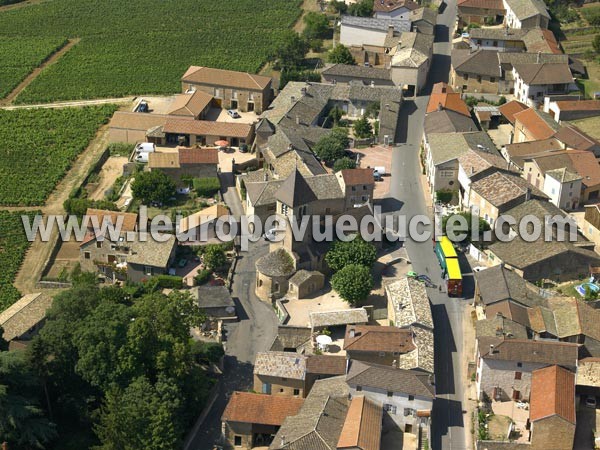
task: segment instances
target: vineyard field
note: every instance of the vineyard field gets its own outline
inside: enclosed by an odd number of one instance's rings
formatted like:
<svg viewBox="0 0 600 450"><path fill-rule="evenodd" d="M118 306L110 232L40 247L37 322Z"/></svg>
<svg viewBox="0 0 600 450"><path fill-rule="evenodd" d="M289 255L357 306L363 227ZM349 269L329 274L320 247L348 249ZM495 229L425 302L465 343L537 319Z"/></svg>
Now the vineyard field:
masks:
<svg viewBox="0 0 600 450"><path fill-rule="evenodd" d="M13 37L6 39L2 39L0 46L0 99L7 95L30 73L53 53L62 47L66 42L66 38L61 38L49 37L45 38L27 37Z"/></svg>
<svg viewBox="0 0 600 450"><path fill-rule="evenodd" d="M20 294L12 284L23 260L25 254L30 244L26 237L22 223L21 215L32 216L39 212L16 213L12 212L0 211L0 267L2 267L2 271L0 271L0 313L20 298Z"/></svg>
<svg viewBox="0 0 600 450"><path fill-rule="evenodd" d="M0 110L0 180L0 205L35 206L42 205L48 196L67 171L74 160L88 145L101 125L107 122L116 108L113 104L81 108L50 109Z"/></svg>
<svg viewBox="0 0 600 450"><path fill-rule="evenodd" d="M242 71L256 72L274 51L300 15L300 0L238 0L231 2L216 2L208 0L179 0L175 2L160 0L132 0L125 2L114 0L53 0L17 9L0 12L0 54L8 37L81 38L80 42L53 64L44 70L16 99L16 103L31 103L144 94L166 94L180 91L180 78L189 65L203 65Z"/></svg>

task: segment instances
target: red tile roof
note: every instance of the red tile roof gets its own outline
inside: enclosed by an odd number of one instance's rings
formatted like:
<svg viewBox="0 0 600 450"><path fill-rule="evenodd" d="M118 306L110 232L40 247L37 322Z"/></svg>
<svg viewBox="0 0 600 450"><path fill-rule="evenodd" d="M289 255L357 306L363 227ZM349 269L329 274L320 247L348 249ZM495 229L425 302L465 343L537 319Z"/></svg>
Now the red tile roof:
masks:
<svg viewBox="0 0 600 450"><path fill-rule="evenodd" d="M459 93L448 92L444 93L431 94L426 113L436 112L441 105L442 109L454 111L467 117L471 117L469 109L466 103L462 99Z"/></svg>
<svg viewBox="0 0 600 450"><path fill-rule="evenodd" d="M341 171L341 176L343 177L345 184L350 186L355 185L372 184L374 183L373 170L366 168L359 168L355 169L345 169Z"/></svg>
<svg viewBox="0 0 600 450"><path fill-rule="evenodd" d="M451 86L444 82L440 82L433 85L431 94L432 94L453 93L454 91Z"/></svg>
<svg viewBox="0 0 600 450"><path fill-rule="evenodd" d="M378 352L376 351L407 353L415 349L411 331L407 329L402 329L392 326L347 325L344 341L344 349L348 351L357 351Z"/></svg>
<svg viewBox="0 0 600 450"><path fill-rule="evenodd" d="M560 128L556 133L554 137L564 144L569 148L581 150L587 150L597 145L600 145L597 140L591 137L575 126L570 124Z"/></svg>
<svg viewBox="0 0 600 450"><path fill-rule="evenodd" d="M528 108L524 103L514 100L502 105L498 108L500 112L511 124L515 123L514 115Z"/></svg>
<svg viewBox="0 0 600 450"><path fill-rule="evenodd" d="M381 443L382 419L383 409L381 405L362 396L358 396L353 398L348 410L338 442L337 446L337 450L350 449L373 450L379 450Z"/></svg>
<svg viewBox="0 0 600 450"><path fill-rule="evenodd" d="M534 140L543 140L552 137L556 132L540 115L536 110L529 108L525 110L514 114L515 120L521 123L527 130Z"/></svg>
<svg viewBox="0 0 600 450"><path fill-rule="evenodd" d="M575 424L576 419L575 410L575 374L568 370L556 365L553 365L542 369L534 370L532 374L530 401L530 420L533 422L555 415L559 416L571 423Z"/></svg>
<svg viewBox="0 0 600 450"><path fill-rule="evenodd" d="M600 100L572 100L568 101L557 101L556 103L560 110L565 111L593 111L600 110Z"/></svg>
<svg viewBox="0 0 600 450"><path fill-rule="evenodd" d="M88 227L92 227L92 215L97 218L99 227L106 220L115 227L119 221L119 218L122 218L121 232L135 231L138 216L134 213L129 213L96 209L88 208L85 215L89 217Z"/></svg>
<svg viewBox="0 0 600 450"><path fill-rule="evenodd" d="M180 165L189 164L218 164L219 161L218 156L218 149L214 148L193 148L179 147L179 161Z"/></svg>
<svg viewBox="0 0 600 450"><path fill-rule="evenodd" d="M181 81L209 85L254 90L262 90L270 84L272 79L269 77L241 72L196 66L190 66L183 76Z"/></svg>
<svg viewBox="0 0 600 450"><path fill-rule="evenodd" d="M457 7L463 7L476 8L490 10L503 10L504 8L502 0L459 0Z"/></svg>
<svg viewBox="0 0 600 450"><path fill-rule="evenodd" d="M226 421L257 424L279 426L281 425L286 417L296 415L304 402L304 399L292 397L261 394L242 392L234 392L229 401L222 416L222 421Z"/></svg>
<svg viewBox="0 0 600 450"><path fill-rule="evenodd" d="M179 119L168 119L165 124L163 131L166 133L189 134L204 136L231 137L246 138L250 135L252 126L247 124L197 120Z"/></svg>

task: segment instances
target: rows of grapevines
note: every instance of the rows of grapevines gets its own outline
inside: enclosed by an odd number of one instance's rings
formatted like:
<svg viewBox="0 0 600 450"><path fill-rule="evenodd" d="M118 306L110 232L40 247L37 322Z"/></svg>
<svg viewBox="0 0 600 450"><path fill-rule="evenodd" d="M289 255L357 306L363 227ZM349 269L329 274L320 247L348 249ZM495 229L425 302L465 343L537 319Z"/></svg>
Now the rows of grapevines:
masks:
<svg viewBox="0 0 600 450"><path fill-rule="evenodd" d="M12 37L8 38L3 38L0 43L0 98L4 97L8 94L30 73L54 52L63 46L66 42L66 38L48 37L44 38L30 37Z"/></svg>
<svg viewBox="0 0 600 450"><path fill-rule="evenodd" d="M12 111L0 110L0 185L0 205L41 205L69 168L74 159L85 149L101 125L107 122L117 107L111 105L98 106L82 108L16 110Z"/></svg>
<svg viewBox="0 0 600 450"><path fill-rule="evenodd" d="M0 13L0 49L5 37L23 36L78 37L82 40L55 64L45 70L17 99L21 103L45 101L105 97L130 94L169 93L180 90L179 78L189 65L207 65L235 70L257 71L278 46L285 32L289 32L300 12L300 0L238 0L218 3L213 0L179 0L172 2L161 0L130 0L126 2L118 0L54 0Z"/></svg>
<svg viewBox="0 0 600 450"><path fill-rule="evenodd" d="M16 288L12 284L22 262L25 254L30 244L26 237L22 223L21 215L27 215L31 217L39 212L16 213L12 212L0 211L0 266L3 270L0 270L0 313L20 298L20 294Z"/></svg>

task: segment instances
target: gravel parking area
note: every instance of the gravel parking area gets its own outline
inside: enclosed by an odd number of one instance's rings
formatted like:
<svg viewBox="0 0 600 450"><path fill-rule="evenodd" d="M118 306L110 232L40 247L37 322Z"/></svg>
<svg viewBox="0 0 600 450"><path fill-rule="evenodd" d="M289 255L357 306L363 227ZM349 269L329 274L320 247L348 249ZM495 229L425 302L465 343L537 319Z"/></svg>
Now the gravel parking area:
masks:
<svg viewBox="0 0 600 450"><path fill-rule="evenodd" d="M391 180L390 171L391 173L392 153L392 147L380 146L375 146L355 150L360 156L360 168L367 168L384 167L386 172L381 181L377 181L375 184L374 198L379 199L387 197L390 189Z"/></svg>

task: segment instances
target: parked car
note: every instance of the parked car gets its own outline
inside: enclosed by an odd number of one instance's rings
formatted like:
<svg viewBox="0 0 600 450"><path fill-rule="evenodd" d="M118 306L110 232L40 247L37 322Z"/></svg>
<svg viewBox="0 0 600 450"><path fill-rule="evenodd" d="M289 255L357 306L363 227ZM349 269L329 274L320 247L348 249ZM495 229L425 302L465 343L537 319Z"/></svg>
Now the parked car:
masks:
<svg viewBox="0 0 600 450"><path fill-rule="evenodd" d="M137 144L136 143L135 149L136 153L149 153L154 152L156 151L156 147L154 143L148 142L141 142Z"/></svg>
<svg viewBox="0 0 600 450"><path fill-rule="evenodd" d="M587 396L586 400L585 401L585 406L592 408L596 408L597 404L596 397L594 396Z"/></svg>
<svg viewBox="0 0 600 450"><path fill-rule="evenodd" d="M246 153L248 150L248 145L246 144L241 144L239 147L239 151L242 153Z"/></svg>
<svg viewBox="0 0 600 450"><path fill-rule="evenodd" d="M143 113L148 113L149 111L149 106L147 102L145 101L141 101L138 107L138 112Z"/></svg>
<svg viewBox="0 0 600 450"><path fill-rule="evenodd" d="M277 229L273 228L268 230L267 230L264 235L264 238L268 241L272 241L276 239L276 235Z"/></svg>
<svg viewBox="0 0 600 450"><path fill-rule="evenodd" d="M142 163L147 163L149 159L149 152L141 152L143 153L138 153L134 158L135 162Z"/></svg>
<svg viewBox="0 0 600 450"><path fill-rule="evenodd" d="M235 119L239 118L241 117L237 111L233 110L227 110L227 114L231 117Z"/></svg>

